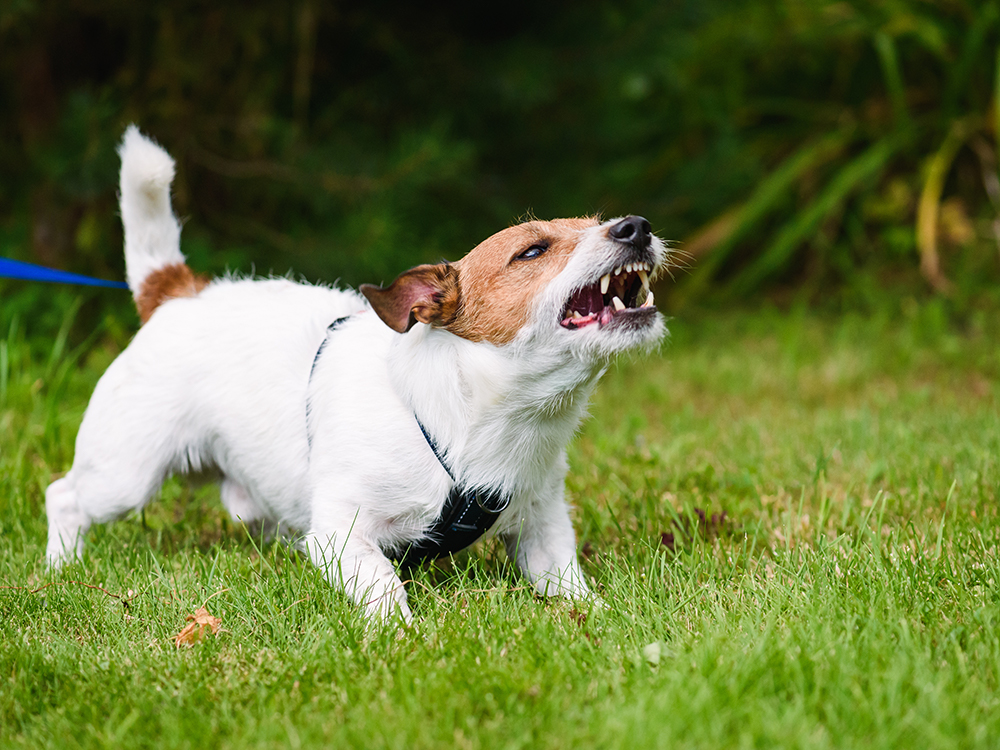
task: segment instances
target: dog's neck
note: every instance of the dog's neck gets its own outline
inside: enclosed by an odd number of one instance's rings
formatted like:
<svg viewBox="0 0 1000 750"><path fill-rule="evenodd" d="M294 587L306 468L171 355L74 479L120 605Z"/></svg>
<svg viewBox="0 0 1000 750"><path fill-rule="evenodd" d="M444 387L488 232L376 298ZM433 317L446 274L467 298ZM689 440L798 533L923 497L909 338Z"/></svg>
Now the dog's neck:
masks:
<svg viewBox="0 0 1000 750"><path fill-rule="evenodd" d="M530 491L546 481L583 416L592 388L603 372L603 364L529 341L515 342L505 347L470 342L443 331L420 325L394 341L389 356L389 373L397 392L436 441L457 479L466 485L491 487L513 493Z"/></svg>

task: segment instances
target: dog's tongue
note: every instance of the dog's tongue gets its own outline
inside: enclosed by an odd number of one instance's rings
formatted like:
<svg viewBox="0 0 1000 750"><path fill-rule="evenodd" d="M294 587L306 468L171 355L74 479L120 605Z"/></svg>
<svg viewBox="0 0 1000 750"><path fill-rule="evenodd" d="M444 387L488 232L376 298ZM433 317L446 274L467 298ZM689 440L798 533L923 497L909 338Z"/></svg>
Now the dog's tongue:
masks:
<svg viewBox="0 0 1000 750"><path fill-rule="evenodd" d="M590 285L578 291L569 304L569 309L578 312L584 317L602 311L605 307L602 293L597 285Z"/></svg>
<svg viewBox="0 0 1000 750"><path fill-rule="evenodd" d="M612 310L606 307L599 286L595 284L579 290L570 301L567 307L567 317L561 321L561 326L574 330L598 322L602 325L606 325L611 320Z"/></svg>

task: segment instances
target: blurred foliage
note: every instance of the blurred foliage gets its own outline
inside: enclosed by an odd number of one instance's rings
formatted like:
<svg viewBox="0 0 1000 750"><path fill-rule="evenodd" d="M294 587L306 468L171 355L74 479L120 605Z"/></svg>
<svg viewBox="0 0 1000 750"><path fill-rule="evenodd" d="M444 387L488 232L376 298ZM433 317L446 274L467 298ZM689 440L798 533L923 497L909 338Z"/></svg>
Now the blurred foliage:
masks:
<svg viewBox="0 0 1000 750"><path fill-rule="evenodd" d="M272 271L347 282L386 281L413 263L460 257L480 239L525 215L644 214L662 237L677 240L683 265L669 304L787 290L811 300L843 292L877 297L895 285L967 300L1000 281L1000 182L997 175L999 2L902 0L708 0L475 4L326 3L312 0L284 3L94 0L8 0L0 8L0 110L14 115L0 119L0 254L104 276L123 275L116 207L116 141L133 120L165 146L178 161L174 209L185 219L184 250L197 270ZM0 295L30 310L35 293L5 281Z"/></svg>

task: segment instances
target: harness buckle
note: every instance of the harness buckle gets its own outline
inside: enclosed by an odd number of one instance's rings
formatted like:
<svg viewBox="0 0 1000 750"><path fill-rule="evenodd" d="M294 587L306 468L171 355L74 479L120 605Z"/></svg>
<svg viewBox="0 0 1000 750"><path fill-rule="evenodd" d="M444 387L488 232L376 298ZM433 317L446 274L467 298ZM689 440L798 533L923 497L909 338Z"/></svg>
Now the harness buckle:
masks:
<svg viewBox="0 0 1000 750"><path fill-rule="evenodd" d="M479 508L485 512L493 514L499 514L508 508L511 500L510 494L501 495L502 501L502 505L497 508L492 508L485 504L481 501L479 492L475 492L473 498Z"/></svg>

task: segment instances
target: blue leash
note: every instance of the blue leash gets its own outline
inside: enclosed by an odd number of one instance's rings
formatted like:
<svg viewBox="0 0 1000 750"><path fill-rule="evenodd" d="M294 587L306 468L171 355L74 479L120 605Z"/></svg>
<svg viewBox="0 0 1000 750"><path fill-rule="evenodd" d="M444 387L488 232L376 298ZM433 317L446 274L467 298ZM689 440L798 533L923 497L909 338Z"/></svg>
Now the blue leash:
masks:
<svg viewBox="0 0 1000 750"><path fill-rule="evenodd" d="M0 277L54 283L87 285L127 289L128 285L123 282L98 279L77 274L51 269L33 264L4 258L0 258Z"/></svg>

